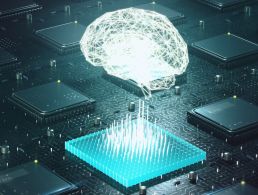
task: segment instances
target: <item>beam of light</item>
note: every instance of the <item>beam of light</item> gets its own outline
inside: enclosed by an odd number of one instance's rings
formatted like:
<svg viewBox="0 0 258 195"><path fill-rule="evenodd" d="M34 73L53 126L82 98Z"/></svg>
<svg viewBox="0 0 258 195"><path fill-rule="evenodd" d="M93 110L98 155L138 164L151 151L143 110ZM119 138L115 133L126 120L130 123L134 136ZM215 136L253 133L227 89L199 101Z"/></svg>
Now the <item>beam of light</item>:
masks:
<svg viewBox="0 0 258 195"><path fill-rule="evenodd" d="M128 8L106 13L91 23L87 28L80 42L81 49L87 61L96 66L103 66L107 73L125 80L129 79L134 80L143 91L146 97L150 97L152 90L168 89L175 84L175 75L180 75L185 71L189 62L187 45L177 30L166 16L152 11L134 8Z"/></svg>
<svg viewBox="0 0 258 195"><path fill-rule="evenodd" d="M65 142L65 149L97 169L126 187L129 187L134 185L154 178L159 176L185 167L204 160L206 159L206 154L204 151L177 137L168 131L163 129L156 124L156 122L152 123L148 121L149 115L149 110L144 108L144 102L140 102L138 115L136 119L132 119L131 115L127 115L126 118L119 121L115 121L106 129Z"/></svg>

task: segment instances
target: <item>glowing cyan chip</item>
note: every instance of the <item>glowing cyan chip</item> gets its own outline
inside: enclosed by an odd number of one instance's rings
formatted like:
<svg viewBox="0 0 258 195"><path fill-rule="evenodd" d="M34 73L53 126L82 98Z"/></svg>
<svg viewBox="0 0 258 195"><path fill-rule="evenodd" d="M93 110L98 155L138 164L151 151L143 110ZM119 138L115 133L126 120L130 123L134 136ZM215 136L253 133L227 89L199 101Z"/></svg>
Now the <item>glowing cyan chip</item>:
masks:
<svg viewBox="0 0 258 195"><path fill-rule="evenodd" d="M183 140L169 132L161 128L154 123L148 122L148 109L146 119L144 119L144 107L141 107L137 119L131 120L129 114L126 119L119 122L114 122L109 128L69 141L65 142L65 149L97 169L126 187L129 187L142 182L155 178L159 176L182 168L204 160L206 159L206 153L202 150Z"/></svg>
<svg viewBox="0 0 258 195"><path fill-rule="evenodd" d="M80 42L81 49L87 61L96 66L103 66L107 73L125 80L134 80L141 88L146 97L151 96L151 90L169 89L175 82L175 75L180 75L185 71L189 61L187 45L177 30L166 16L152 11L134 8L128 8L106 13L97 19L88 26Z"/></svg>

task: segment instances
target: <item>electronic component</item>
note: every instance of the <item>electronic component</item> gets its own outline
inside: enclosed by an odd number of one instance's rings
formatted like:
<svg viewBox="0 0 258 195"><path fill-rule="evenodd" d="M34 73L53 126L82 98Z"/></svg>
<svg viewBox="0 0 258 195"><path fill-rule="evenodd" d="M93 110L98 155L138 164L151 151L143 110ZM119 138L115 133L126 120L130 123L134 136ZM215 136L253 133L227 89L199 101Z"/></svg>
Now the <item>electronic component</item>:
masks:
<svg viewBox="0 0 258 195"><path fill-rule="evenodd" d="M5 145L0 146L0 150L1 152L0 153L3 154L9 154L10 152L10 146L5 144Z"/></svg>
<svg viewBox="0 0 258 195"><path fill-rule="evenodd" d="M147 193L147 187L145 186L140 185L139 188L139 195L146 195Z"/></svg>
<svg viewBox="0 0 258 195"><path fill-rule="evenodd" d="M198 174L196 172L192 171L191 170L188 174L188 178L190 183L195 184L197 183L198 179Z"/></svg>
<svg viewBox="0 0 258 195"><path fill-rule="evenodd" d="M219 190L208 193L203 194L205 195L257 195L258 193L258 189L250 185L245 183L243 184L240 183L220 190Z"/></svg>
<svg viewBox="0 0 258 195"><path fill-rule="evenodd" d="M124 89L131 93L132 93L140 97L144 96L144 94L142 90L138 85L137 83L132 80L124 80L114 76L110 75L105 72L104 73L102 76L103 78ZM181 85L187 83L187 74L185 71L184 73L180 75L176 75L175 78L175 85ZM162 90L153 90L152 93L154 93ZM144 89L147 90L149 89Z"/></svg>
<svg viewBox="0 0 258 195"><path fill-rule="evenodd" d="M226 10L238 7L244 5L248 3L250 3L254 0L197 0L200 2L205 4L209 6L223 11L224 10Z"/></svg>
<svg viewBox="0 0 258 195"><path fill-rule="evenodd" d="M215 83L217 83L218 84L223 82L223 78L222 75L215 75Z"/></svg>
<svg viewBox="0 0 258 195"><path fill-rule="evenodd" d="M182 22L185 18L184 14L178 12L162 5L156 3L150 2L152 3L143 4L135 6L137 8L148 10L154 11L161 14L166 16L173 24L177 24Z"/></svg>
<svg viewBox="0 0 258 195"><path fill-rule="evenodd" d="M128 107L128 111L133 112L135 111L135 103L133 102L129 102Z"/></svg>
<svg viewBox="0 0 258 195"><path fill-rule="evenodd" d="M57 51L62 54L71 52L79 50L80 46L80 41L85 31L86 27L75 21L76 22L72 22L59 25L51 27L38 30L35 33L36 37L44 44L49 46Z"/></svg>
<svg viewBox="0 0 258 195"><path fill-rule="evenodd" d="M17 57L16 57L8 52L2 48L0 48L0 71L2 70L6 70L16 66L18 64L18 60Z"/></svg>
<svg viewBox="0 0 258 195"><path fill-rule="evenodd" d="M244 138L249 138L258 133L257 131L258 123L258 107L250 103L238 98L233 97L229 98L194 109L188 112L188 122L197 126L206 131L211 132L218 136L223 138L232 143L244 141Z"/></svg>
<svg viewBox="0 0 258 195"><path fill-rule="evenodd" d="M48 123L56 120L66 118L70 116L82 113L93 110L95 106L95 101L78 92L64 84L60 82L54 82L42 85L19 91L13 93L10 99L14 104L21 108L28 113L37 120L37 122L44 122Z"/></svg>
<svg viewBox="0 0 258 195"><path fill-rule="evenodd" d="M137 184L180 169L186 167L204 160L206 160L206 152L185 141L166 130L162 129L156 124L150 122L144 119L144 105L139 105L139 111L138 118L134 120L129 116L119 124L115 122L109 128L90 134L65 142L65 149L113 179L125 187L130 187ZM146 118L148 118L148 109L147 114Z"/></svg>
<svg viewBox="0 0 258 195"><path fill-rule="evenodd" d="M0 194L55 194L59 194L67 192L74 189L76 187L50 171L39 164L30 162L16 167L4 170L0 172Z"/></svg>
<svg viewBox="0 0 258 195"><path fill-rule="evenodd" d="M180 95L181 94L181 90L180 86L175 86L175 95Z"/></svg>
<svg viewBox="0 0 258 195"><path fill-rule="evenodd" d="M99 117L95 118L94 122L94 126L100 126L101 124L101 119L102 118Z"/></svg>
<svg viewBox="0 0 258 195"><path fill-rule="evenodd" d="M229 34L224 34L213 37L207 39L192 43L191 48L198 54L203 56L210 57L210 59L220 63L222 65L230 66L231 67L234 65L241 65L241 61L242 62L247 60L247 57L249 61L254 59L252 58L257 58L258 52L258 45L242 38L232 34L228 33Z"/></svg>
<svg viewBox="0 0 258 195"><path fill-rule="evenodd" d="M14 0L8 0L1 4L0 9L0 18L6 18L4 17L14 16L30 12L38 10L42 8L41 6L32 0L24 0L20 1Z"/></svg>
<svg viewBox="0 0 258 195"><path fill-rule="evenodd" d="M233 158L232 157L232 153L230 152L223 152L225 153L221 153L221 159L222 159L227 162L231 162Z"/></svg>

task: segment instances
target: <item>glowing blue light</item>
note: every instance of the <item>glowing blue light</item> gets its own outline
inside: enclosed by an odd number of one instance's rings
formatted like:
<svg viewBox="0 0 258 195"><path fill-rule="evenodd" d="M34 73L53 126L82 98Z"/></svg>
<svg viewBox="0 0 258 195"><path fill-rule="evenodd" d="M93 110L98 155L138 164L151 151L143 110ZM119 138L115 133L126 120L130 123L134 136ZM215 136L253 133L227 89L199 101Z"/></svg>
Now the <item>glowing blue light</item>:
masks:
<svg viewBox="0 0 258 195"><path fill-rule="evenodd" d="M121 184L126 187L128 187L154 178L159 176L182 168L204 160L206 159L206 153L202 150L174 135L168 131L161 128L155 124L148 121L148 109L147 112L147 119L144 119L144 109L140 109L137 119L131 121L131 117L128 115L126 119L119 122L115 122L107 129L65 142L65 149L78 157Z"/></svg>

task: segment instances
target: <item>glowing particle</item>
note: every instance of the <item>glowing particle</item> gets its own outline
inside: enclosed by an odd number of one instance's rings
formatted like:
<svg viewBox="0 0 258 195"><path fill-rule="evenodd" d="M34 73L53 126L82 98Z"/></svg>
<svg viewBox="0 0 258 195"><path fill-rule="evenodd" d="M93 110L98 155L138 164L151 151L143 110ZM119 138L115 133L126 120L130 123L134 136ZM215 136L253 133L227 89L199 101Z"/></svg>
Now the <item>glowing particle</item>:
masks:
<svg viewBox="0 0 258 195"><path fill-rule="evenodd" d="M135 8L128 8L106 13L97 19L88 26L80 42L81 49L87 61L96 66L103 66L108 74L115 76L124 80L134 80L142 90L146 97L150 96L152 90L168 89L175 84L175 75L180 75L185 71L189 61L187 45L177 30L167 17L156 12Z"/></svg>

